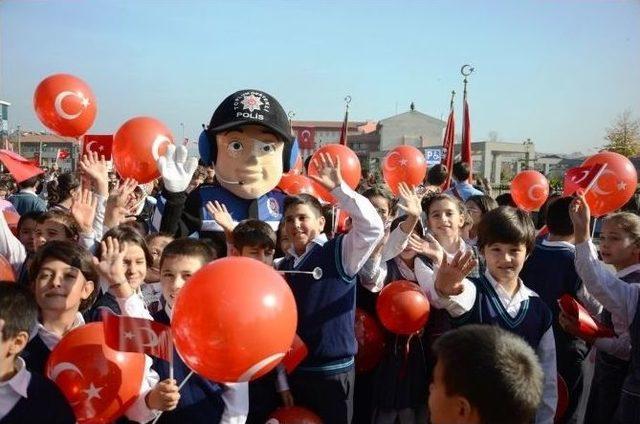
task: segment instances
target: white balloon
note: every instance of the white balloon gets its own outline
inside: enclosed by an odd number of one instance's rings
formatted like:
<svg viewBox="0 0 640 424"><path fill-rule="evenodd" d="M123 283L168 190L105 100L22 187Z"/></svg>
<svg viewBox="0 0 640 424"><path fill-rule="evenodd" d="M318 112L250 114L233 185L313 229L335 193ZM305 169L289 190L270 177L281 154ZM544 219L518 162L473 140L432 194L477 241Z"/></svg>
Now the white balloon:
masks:
<svg viewBox="0 0 640 424"><path fill-rule="evenodd" d="M54 107L57 114L63 119L72 120L76 118L81 115L84 110L84 108L76 114L69 114L65 112L62 106L62 102L66 97L70 96L74 96L78 97L82 102L86 101L84 97L79 93L73 92L66 90L68 91L63 91L56 96L54 103Z"/></svg>

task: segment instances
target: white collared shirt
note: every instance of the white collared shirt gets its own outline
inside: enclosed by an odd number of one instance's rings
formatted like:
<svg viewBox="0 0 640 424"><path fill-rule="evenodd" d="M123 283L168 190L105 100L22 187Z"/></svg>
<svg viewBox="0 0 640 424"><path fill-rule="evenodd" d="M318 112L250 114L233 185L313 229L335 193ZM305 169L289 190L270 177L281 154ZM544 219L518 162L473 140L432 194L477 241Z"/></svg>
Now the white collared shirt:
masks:
<svg viewBox="0 0 640 424"><path fill-rule="evenodd" d="M37 333L40 338L44 343L49 350L53 350L63 337L47 329L42 323L38 322L37 325ZM77 312L73 322L69 330L70 331L85 324L84 318L80 312Z"/></svg>
<svg viewBox="0 0 640 424"><path fill-rule="evenodd" d="M17 357L15 361L15 365L17 372L12 378L4 382L0 382L0 420L6 416L15 406L21 398L27 398L27 391L31 377L31 373L26 368L25 362L21 357Z"/></svg>

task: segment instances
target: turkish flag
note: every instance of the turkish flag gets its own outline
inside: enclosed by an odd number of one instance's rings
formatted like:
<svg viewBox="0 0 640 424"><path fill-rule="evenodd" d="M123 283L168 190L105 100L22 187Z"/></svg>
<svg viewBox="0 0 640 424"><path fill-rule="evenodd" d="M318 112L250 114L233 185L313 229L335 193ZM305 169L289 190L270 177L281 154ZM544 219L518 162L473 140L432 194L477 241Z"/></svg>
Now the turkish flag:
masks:
<svg viewBox="0 0 640 424"><path fill-rule="evenodd" d="M616 336L613 330L607 327L594 319L584 307L575 299L569 295L565 294L558 301L560 309L566 314L578 320L578 329L581 334L587 338L607 338Z"/></svg>
<svg viewBox="0 0 640 424"><path fill-rule="evenodd" d="M300 149L307 150L315 150L316 145L315 144L315 127L306 127L298 129L297 136L299 144Z"/></svg>
<svg viewBox="0 0 640 424"><path fill-rule="evenodd" d="M563 196L571 196L579 189L585 190L595 182L600 175L605 166L604 164L596 164L592 166L580 167L575 167L570 169L565 173L564 180Z"/></svg>
<svg viewBox="0 0 640 424"><path fill-rule="evenodd" d="M461 161L467 163L471 172L473 172L472 158L471 147L471 135L470 120L469 107L466 96L466 90L465 93L463 107L463 120L461 154Z"/></svg>
<svg viewBox="0 0 640 424"><path fill-rule="evenodd" d="M441 163L446 167L447 173L447 178L443 186L444 189L449 188L451 181L454 152L455 117L454 114L453 104L452 102L450 113L448 119L443 141L443 147L441 159Z"/></svg>
<svg viewBox="0 0 640 424"><path fill-rule="evenodd" d="M96 152L100 156L104 156L105 160L111 160L112 154L113 135L112 134L108 135L85 135L83 138L83 145L82 154L83 156L91 152Z"/></svg>
<svg viewBox="0 0 640 424"><path fill-rule="evenodd" d="M171 330L169 326L147 319L116 315L105 309L102 313L102 318L104 329L105 343L112 349L124 352L138 352L143 353L163 359L171 362L172 348L172 343Z"/></svg>
<svg viewBox="0 0 640 424"><path fill-rule="evenodd" d="M10 150L0 150L0 160L8 170L11 175L13 176L17 183L21 182L40 174L45 173L42 169L35 165L34 165L32 161L25 158Z"/></svg>
<svg viewBox="0 0 640 424"><path fill-rule="evenodd" d="M68 150L62 149L58 149L57 154L57 159L63 160L69 157L70 156L70 152Z"/></svg>

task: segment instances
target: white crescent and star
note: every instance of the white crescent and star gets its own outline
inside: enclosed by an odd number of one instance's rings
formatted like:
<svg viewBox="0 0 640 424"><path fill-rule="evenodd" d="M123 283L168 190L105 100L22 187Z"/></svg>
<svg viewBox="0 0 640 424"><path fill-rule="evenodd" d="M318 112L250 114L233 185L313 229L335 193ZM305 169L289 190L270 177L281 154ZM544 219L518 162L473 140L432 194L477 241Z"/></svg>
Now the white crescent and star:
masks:
<svg viewBox="0 0 640 424"><path fill-rule="evenodd" d="M86 401L88 401L95 398L100 399L102 399L100 395L100 391L105 387L97 387L91 382L89 387L88 389L84 389L81 391L88 395Z"/></svg>
<svg viewBox="0 0 640 424"><path fill-rule="evenodd" d="M81 92L75 92L66 90L59 93L56 97L54 103L54 107L57 114L63 119L72 120L80 116L88 106L90 102ZM70 114L64 111L62 104L63 100L69 96L74 96L80 99L83 107L84 108L75 114Z"/></svg>
<svg viewBox="0 0 640 424"><path fill-rule="evenodd" d="M538 201L543 199L548 193L547 189L544 185L540 184L534 184L529 188L527 193L529 198L534 201ZM534 195L534 189L539 188L543 191L541 191L541 195Z"/></svg>
<svg viewBox="0 0 640 424"><path fill-rule="evenodd" d="M582 172L582 176L579 178L574 178L576 177L571 178L571 181L576 184L579 184L589 175L590 171L591 170L584 170L580 172Z"/></svg>
<svg viewBox="0 0 640 424"><path fill-rule="evenodd" d="M84 377L80 369L75 365L69 362L62 362L57 364L50 370L49 374L49 378L54 381L55 381L60 374L64 371L71 371L75 372L80 375L83 379Z"/></svg>
<svg viewBox="0 0 640 424"><path fill-rule="evenodd" d="M301 139L305 141L309 139L311 136L311 132L308 130L303 130L300 135Z"/></svg>
<svg viewBox="0 0 640 424"><path fill-rule="evenodd" d="M167 136L163 135L158 135L153 142L152 146L151 151L153 158L157 161L160 155L159 154L159 150L162 144L166 143L171 145L171 141Z"/></svg>
<svg viewBox="0 0 640 424"><path fill-rule="evenodd" d="M613 192L611 191L607 191L603 189L600 185L600 182L604 176L604 175L608 174L612 175L617 178L615 173L609 169L605 169L601 174L595 183L592 189L595 193L601 196L605 196L610 194ZM620 182L617 183L618 190L620 190ZM625 187L626 189L626 184Z"/></svg>
<svg viewBox="0 0 640 424"><path fill-rule="evenodd" d="M391 159L394 155L398 155L396 156L401 157L401 155L397 152L395 151L391 151L385 159L384 163L384 167L389 171L395 171L397 168L397 166L391 166L390 163Z"/></svg>
<svg viewBox="0 0 640 424"><path fill-rule="evenodd" d="M148 336L149 341L141 346L148 347L155 347L159 344L159 340L157 335L152 329L148 328L140 327L142 328L136 329L141 332L145 332ZM134 332L128 331L123 334L127 340L133 340L135 337Z"/></svg>

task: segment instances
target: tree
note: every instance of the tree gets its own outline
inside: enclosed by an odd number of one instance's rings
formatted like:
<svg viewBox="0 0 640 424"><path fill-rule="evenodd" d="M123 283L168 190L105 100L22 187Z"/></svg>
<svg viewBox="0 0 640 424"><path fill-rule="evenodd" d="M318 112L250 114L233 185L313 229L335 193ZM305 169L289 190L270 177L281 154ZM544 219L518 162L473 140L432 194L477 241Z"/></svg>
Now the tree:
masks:
<svg viewBox="0 0 640 424"><path fill-rule="evenodd" d="M631 110L627 110L619 115L614 125L606 130L605 140L608 142L604 147L605 150L618 153L628 157L634 156L640 153L640 120L631 118Z"/></svg>

